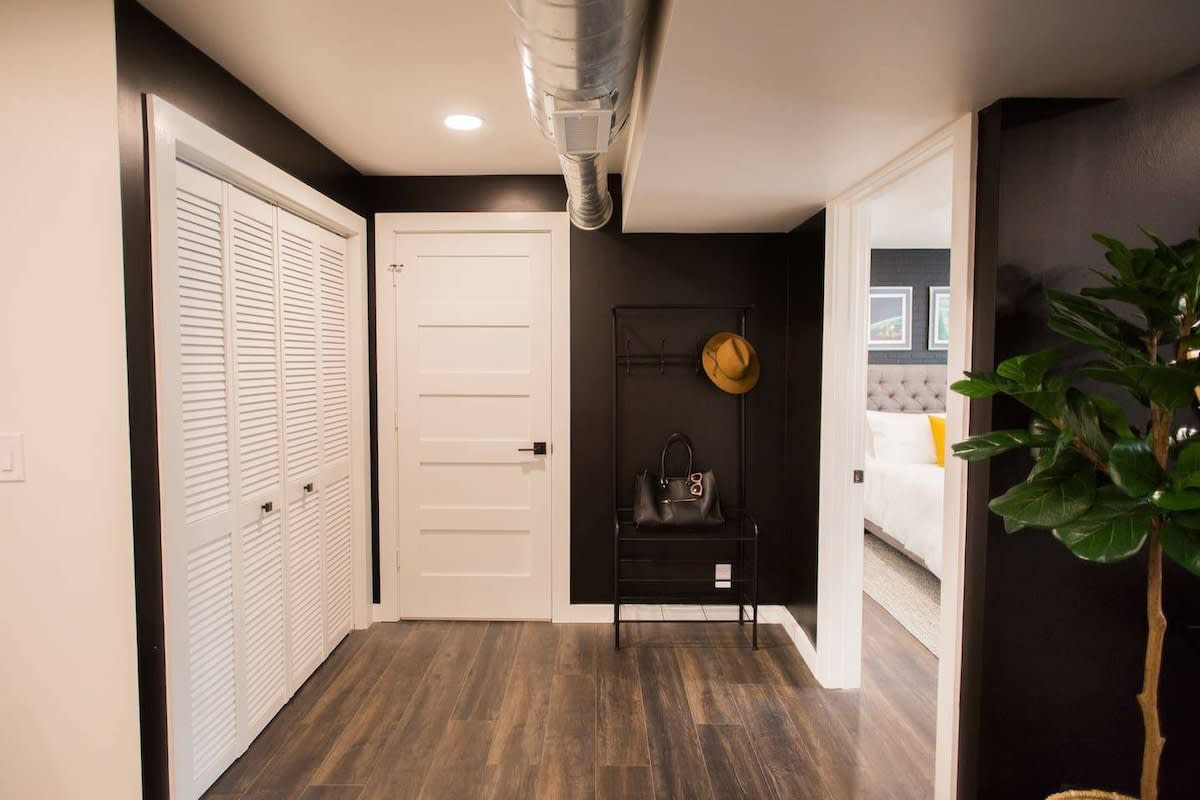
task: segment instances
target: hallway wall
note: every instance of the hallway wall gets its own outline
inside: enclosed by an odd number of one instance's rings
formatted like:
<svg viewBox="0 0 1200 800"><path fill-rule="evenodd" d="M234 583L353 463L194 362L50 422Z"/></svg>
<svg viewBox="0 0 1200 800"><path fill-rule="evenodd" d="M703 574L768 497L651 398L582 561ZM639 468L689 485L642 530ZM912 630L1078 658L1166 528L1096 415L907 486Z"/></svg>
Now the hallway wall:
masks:
<svg viewBox="0 0 1200 800"><path fill-rule="evenodd" d="M1147 243L1137 228L1144 225L1172 243L1197 235L1200 216L1200 72L1199 67L1167 83L1124 100L1100 104L1056 101L1003 101L984 111L980 120L976 296L995 308L976 308L976 369L987 369L1004 358L1064 342L1045 328L1045 288L1073 290L1100 282L1088 269L1103 263L1103 249L1089 238L1098 231L1140 247ZM1040 797L1070 785L1137 793L1143 730L1135 695L1140 690L1145 636L1145 554L1117 565L1099 565L1077 559L1046 532L1005 534L1000 518L990 514L986 523L968 528L969 586L976 587L968 618L980 647L968 659L964 680L979 697L978 799ZM1168 628L1161 700L1166 743L1161 790L1163 798L1191 797L1200 783L1200 762L1193 756L1200 741L1200 701L1193 682L1200 669L1200 580L1168 561L1164 580ZM992 462L989 496L995 496L1024 477L1029 463L1015 454ZM1021 427L1028 415L1012 402L994 403L993 429ZM976 514L987 498L974 496Z"/></svg>
<svg viewBox="0 0 1200 800"><path fill-rule="evenodd" d="M785 475L784 412L788 343L788 279L792 256L785 234L625 234L620 231L620 179L609 178L616 208L613 219L602 231L571 230L572 491L571 600L576 603L601 603L612 597L612 412L611 305L625 303L753 303L749 333L763 363L763 378L750 397L749 503L763 528L761 600L767 604L809 599L798 575L807 569L808 551L796 547L810 532L815 542L815 485L810 510L803 500L795 513L785 499L808 494ZM632 486L634 472L656 460L663 439L676 425L694 434L700 452L708 456L727 494L736 488L736 461L732 458L737 432L726 425L706 426L711 406L729 399L691 375L679 381L656 380L633 390L654 392L655 404L642 403L640 412L623 413L621 474L629 479L617 487L623 497ZM567 195L561 176L422 177L364 177L364 203L374 212L557 211L564 209ZM798 289L818 301L803 317L804 328L818 337L792 341L792 358L820 358L820 271L798 271ZM731 320L714 315L692 325L673 319L663 331L677 345L692 346L692 331L728 327ZM812 460L807 476L815 476L816 450L801 449L798 461ZM804 377L810 388L814 378L811 372ZM815 601L815 565L811 596Z"/></svg>
<svg viewBox="0 0 1200 800"><path fill-rule="evenodd" d="M144 780L148 797L166 797L166 714L161 561L150 239L143 94L155 94L330 197L355 210L361 210L359 173L133 0L115 0L117 95L120 150L120 189L124 250L131 462L133 498L133 533L137 587L139 663Z"/></svg>
<svg viewBox="0 0 1200 800"><path fill-rule="evenodd" d="M0 7L0 148L6 155L0 209L0 233L6 245L0 271L0 433L23 433L26 477L22 483L0 483L0 649L0 798L129 800L140 796L129 460L117 154L116 87L112 4L107 0L6 0Z"/></svg>

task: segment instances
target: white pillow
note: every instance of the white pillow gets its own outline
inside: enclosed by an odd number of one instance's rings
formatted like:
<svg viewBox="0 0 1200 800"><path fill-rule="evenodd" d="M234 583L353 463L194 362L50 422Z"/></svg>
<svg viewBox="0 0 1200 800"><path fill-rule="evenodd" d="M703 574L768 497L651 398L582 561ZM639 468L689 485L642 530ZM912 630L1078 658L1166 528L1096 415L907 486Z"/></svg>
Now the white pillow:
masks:
<svg viewBox="0 0 1200 800"><path fill-rule="evenodd" d="M873 456L881 462L920 464L937 464L931 427L927 415L923 413L906 413L867 411L867 419Z"/></svg>

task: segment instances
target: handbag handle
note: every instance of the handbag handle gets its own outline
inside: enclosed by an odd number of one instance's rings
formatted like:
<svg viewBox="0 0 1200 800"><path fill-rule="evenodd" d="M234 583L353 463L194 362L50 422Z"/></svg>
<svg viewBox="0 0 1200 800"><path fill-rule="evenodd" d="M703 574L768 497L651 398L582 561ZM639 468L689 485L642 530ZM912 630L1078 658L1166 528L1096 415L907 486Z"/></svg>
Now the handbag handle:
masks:
<svg viewBox="0 0 1200 800"><path fill-rule="evenodd" d="M660 460L660 478L662 485L666 485L667 478L666 463L667 456L670 449L675 443L681 443L687 448L688 456L688 466L686 474L690 475L692 473L693 461L693 447L689 438L685 435L681 433L673 433L667 440L662 449Z"/></svg>

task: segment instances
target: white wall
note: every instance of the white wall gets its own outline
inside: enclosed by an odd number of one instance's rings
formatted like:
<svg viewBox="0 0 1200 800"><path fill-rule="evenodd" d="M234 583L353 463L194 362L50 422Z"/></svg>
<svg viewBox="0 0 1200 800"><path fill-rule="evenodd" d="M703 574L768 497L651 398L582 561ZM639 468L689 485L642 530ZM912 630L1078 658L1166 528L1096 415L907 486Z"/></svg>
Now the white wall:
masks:
<svg viewBox="0 0 1200 800"><path fill-rule="evenodd" d="M0 433L24 433L27 479L22 483L0 483L0 798L133 800L141 795L139 757L122 267L117 148L115 55L112 0L3 0L0 4L0 262Z"/></svg>

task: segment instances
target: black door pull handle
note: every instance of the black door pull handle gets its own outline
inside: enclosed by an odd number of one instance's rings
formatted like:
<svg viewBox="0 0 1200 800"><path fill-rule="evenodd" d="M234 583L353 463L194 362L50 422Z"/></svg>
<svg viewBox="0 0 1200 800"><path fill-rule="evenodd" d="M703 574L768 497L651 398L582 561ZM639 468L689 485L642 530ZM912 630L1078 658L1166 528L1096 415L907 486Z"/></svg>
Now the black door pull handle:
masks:
<svg viewBox="0 0 1200 800"><path fill-rule="evenodd" d="M530 452L536 455L546 455L548 451L546 442L533 442L532 447L524 448L518 448L518 452Z"/></svg>
<svg viewBox="0 0 1200 800"><path fill-rule="evenodd" d="M273 502L269 501L261 505L262 512L268 514L273 511Z"/></svg>

